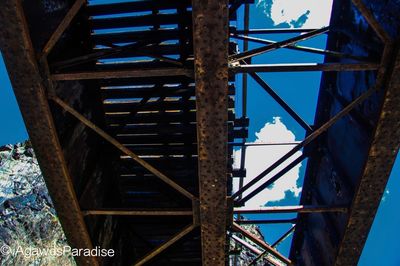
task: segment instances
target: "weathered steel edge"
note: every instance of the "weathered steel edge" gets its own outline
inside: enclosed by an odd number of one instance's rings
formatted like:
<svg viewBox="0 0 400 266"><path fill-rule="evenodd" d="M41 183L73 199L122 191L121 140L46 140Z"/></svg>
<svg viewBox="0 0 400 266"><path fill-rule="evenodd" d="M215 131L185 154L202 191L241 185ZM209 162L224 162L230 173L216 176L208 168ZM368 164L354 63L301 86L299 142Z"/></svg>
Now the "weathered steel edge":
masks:
<svg viewBox="0 0 400 266"><path fill-rule="evenodd" d="M199 163L200 218L203 265L222 266L226 264L226 255L227 239L226 234L227 218L227 180L226 176L227 170L227 152L228 132L227 128L228 112L228 44L229 40L228 33L228 0L211 0L207 1L201 0L193 0L193 36L195 63L196 98L197 120L197 128Z"/></svg>
<svg viewBox="0 0 400 266"><path fill-rule="evenodd" d="M41 169L61 223L70 245L75 248L92 248L92 244L79 206L55 128L45 92L45 88L35 56L21 2L17 0L3 0L0 12L0 48L3 54L12 85L28 132ZM76 257L77 262L81 265L98 265L96 257Z"/></svg>
<svg viewBox="0 0 400 266"><path fill-rule="evenodd" d="M354 196L349 215L348 224L341 242L336 260L335 265L357 265L360 256L377 211L399 149L400 140L400 59L399 46L397 45L393 56L394 64L389 79L382 108L362 175Z"/></svg>

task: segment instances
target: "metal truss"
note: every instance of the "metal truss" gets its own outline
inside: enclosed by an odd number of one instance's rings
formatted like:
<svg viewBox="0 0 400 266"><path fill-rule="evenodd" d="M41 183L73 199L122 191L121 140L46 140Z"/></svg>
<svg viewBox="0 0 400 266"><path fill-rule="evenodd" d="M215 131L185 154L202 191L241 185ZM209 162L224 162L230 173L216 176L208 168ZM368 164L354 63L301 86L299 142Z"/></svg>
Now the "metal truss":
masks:
<svg viewBox="0 0 400 266"><path fill-rule="evenodd" d="M130 216L193 216L193 223L179 232L169 240L155 249L138 261L133 265L143 265L184 237L200 225L202 230L203 260L206 264L219 265L225 265L226 221L226 170L227 160L224 148L220 146L217 153L214 144L210 145L209 136L202 134L209 131L210 127L218 131L213 136L220 136L220 139L216 138L218 145L227 146L227 123L228 113L218 112L222 110L227 110L227 87L228 69L227 65L228 47L226 41L228 37L228 1L224 4L215 1L207 5L194 1L193 5L194 29L194 35L198 40L209 37L209 25L203 20L203 16L210 16L210 20L214 20L226 34L215 34L214 42L220 43L221 49L215 51L215 57L205 57L204 48L200 45L195 45L196 53L196 73L204 73L204 76L196 75L196 87L198 123L199 160L200 168L200 197L196 197L159 170L141 158L105 131L93 123L56 95L55 89L56 81L96 79L117 79L121 78L183 76L194 78L193 69L187 68L166 68L156 69L103 71L66 73L50 73L50 68L62 69L101 59L111 55L117 55L124 52L134 50L136 54L151 56L164 62L182 66L181 62L165 57L150 54L145 51L160 40L139 42L121 47L111 46L107 52L98 52L53 63L49 67L48 56L54 47L85 3L85 1L77 0L73 5L45 45L39 58L40 66L44 71L48 99L54 102L104 139L178 192L192 201L193 210L154 210L112 209L80 210L79 206L74 206L80 217L97 215ZM216 106L215 110L210 109L207 102L214 101L224 102L225 106ZM209 87L210 82L206 80L217 71L221 73L213 83L213 87ZM221 85L219 94L209 93L210 89L215 90L215 85L218 81ZM241 4L241 0L231 4L231 12L234 12ZM215 8L219 9L220 14L225 20L214 17ZM214 176L224 177L214 183ZM209 153L214 154L215 158L202 155ZM223 189L216 194L215 188ZM215 120L219 121L219 126L215 125ZM220 195L217 201L214 195ZM218 165L214 166L216 161L220 161ZM72 232L72 227L66 229ZM89 265L96 265L93 261ZM85 245L90 248L90 243ZM208 58L213 60L207 62ZM204 109L199 107L204 105Z"/></svg>
<svg viewBox="0 0 400 266"><path fill-rule="evenodd" d="M353 2L385 45L381 62L368 62L368 58L334 51L299 46L295 43L329 32L329 27L318 29L249 29L249 7L245 8L244 22L245 28L240 30L231 31L230 37L244 41L244 50L229 57L230 68L231 72L236 74L243 73L242 102L243 116L246 116L247 96L247 75L254 79L259 86L263 89L307 132L306 138L298 144L287 153L245 185L243 185L243 175L239 181L239 190L232 194L231 198L233 206L243 206L246 202L271 185L306 158L309 154L304 154L295 159L291 158L295 153L305 148L325 132L339 120L350 112L357 106L376 92L384 89L383 87L387 80L388 68L389 63L394 53L393 41L388 34L377 21L374 16L361 0L354 0ZM351 102L324 124L318 128L308 125L257 73L262 72L337 71L368 71L370 70L378 71L378 75L375 85ZM265 255L269 254L279 259L282 263L290 265L291 261L275 253L276 245L293 233L296 227L296 219L262 220L242 220L240 214L299 212L297 213L330 212L343 212L347 213L356 207L352 206L305 206L265 207L258 209L235 208L233 212L237 217L233 227L234 231L242 232L243 237L249 237L249 233L238 224L255 224L290 223L294 225L272 245L259 244L265 251L261 253L257 250L252 252L258 256L248 265L256 265L257 261L265 257L270 264L276 265L274 261L269 260ZM251 64L251 59L255 56L279 49L288 49L340 58L346 58L360 61L356 63L325 63L291 64ZM265 39L250 37L251 34L275 34L277 33L303 33L303 34L278 42ZM337 265L353 265L357 257L343 252L343 256L339 253ZM279 167L288 162L289 159L293 159L290 163L276 174L265 181L260 185L255 185L266 176ZM242 143L242 152L240 169L245 170L246 143ZM248 50L248 41L265 45L251 50ZM353 241L358 238L348 230L349 237L344 241ZM253 191L244 196L242 195L252 187ZM352 264L344 261L346 260L353 260ZM399 144L394 148L397 152ZM358 198L361 202L361 193ZM249 238L255 243L254 238ZM347 247L343 245L343 250Z"/></svg>
<svg viewBox="0 0 400 266"><path fill-rule="evenodd" d="M258 256L248 265L255 265L260 259L266 259L271 265L294 265L291 260L277 251L277 246L296 230L296 219L260 220L244 220L240 218L241 214L260 213L312 213L321 212L350 213L352 219L358 206L362 204L362 194L358 193L352 206L302 206L268 207L257 209L239 208L254 196L270 186L308 156L304 154L298 157L269 179L262 180L269 174L288 161L297 152L307 147L337 122L370 96L384 87L391 78L388 67L395 51L394 42L360 0L352 0L385 45L381 62L369 62L368 58L333 51L295 45L296 43L330 32L329 27L318 29L249 29L250 5L245 5L244 30L229 28L229 16L233 16L244 1L193 1L193 13L194 59L190 59L188 64L154 53L155 45L161 41L149 39L124 46L116 46L105 42L106 50L55 62L48 63L48 56L86 2L82 0L76 1L44 46L37 62L33 50L22 7L18 1L6 0L4 9L0 11L1 17L11 18L13 30L1 29L22 45L18 48L28 65L32 80L25 79L21 82L35 85L36 91L32 97L22 84L16 90L18 98L33 99L21 104L26 121L38 121L40 115L46 118L42 125L29 124L31 139L38 144L34 150L39 152L39 162L48 160L52 166L44 169L48 176L59 178L47 180L50 190L59 191L51 195L61 213L71 213L61 219L70 243L77 247L90 248L92 244L83 217L107 215L118 216L192 216L192 223L165 242L137 261L133 265L144 265L197 228L201 229L203 265L225 265L228 236ZM194 79L196 84L197 131L200 193L195 195L140 157L130 149L70 106L54 92L58 81L73 80L133 78L140 77L163 77L182 76ZM75 194L59 142L47 100L52 101L122 152L176 191L191 201L192 209L151 210L137 209L81 209ZM239 190L227 197L226 174L228 139L228 84L229 74L243 74L242 95L242 119L247 119L247 97L248 75L280 105L307 133L306 139L298 143L285 143L295 147L244 186L243 175L239 181ZM311 71L370 71L378 71L376 84L358 97L318 128L309 125L257 73L264 72ZM128 52L151 57L170 65L166 68L64 72L52 73L49 68L60 70ZM356 60L358 63L260 64L251 64L251 58L278 49L287 49ZM239 225L250 224L290 223L294 225L271 245L261 240ZM278 42L248 36L252 34L266 34L270 33L304 33ZM244 51L229 55L228 44L229 38L244 40ZM245 170L246 147L250 145L244 136L238 146L242 146L241 171ZM373 179L373 163L367 162L365 178ZM354 229L350 225L345 234L344 242L351 243L354 237L350 231ZM78 258L79 262L86 265L98 265L95 259ZM248 50L248 42L263 44L260 48ZM38 101L40 113L27 115ZM35 130L48 133L48 138L41 140L41 136L35 135ZM397 101L386 101L384 108L392 108L398 101L398 94ZM339 253L339 264L347 253L343 246ZM391 93L398 88L399 81L389 84ZM6 60L14 61L13 56L4 49ZM45 149L50 149L55 156L47 159ZM248 239L260 248L249 245L242 238ZM380 142L375 140L373 148L379 146ZM394 67L398 71L398 59ZM97 13L105 12L98 8ZM384 126L379 122L378 129ZM376 132L378 140L381 133ZM245 195L250 188L254 190ZM19 75L11 71L14 77ZM142 101L147 102L151 96ZM374 156L373 149L369 155Z"/></svg>
<svg viewBox="0 0 400 266"><path fill-rule="evenodd" d="M96 79L107 78L114 78L149 77L185 75L192 76L192 72L188 70L172 69L164 69L156 70L140 70L136 72L131 70L127 71L75 73L69 74L50 74L51 80L49 83L50 91L48 98L53 101L103 138L125 154L141 165L174 189L189 199L193 202L193 207L197 208L199 200L192 194L134 153L129 149L103 130L87 119L81 114L55 95L53 81L64 80ZM158 211L152 210L119 210L115 209L109 210L102 209L100 210L85 210L81 211L83 216L92 215L107 215L138 216L193 216L193 223L183 229L167 241L159 246L139 260L135 262L134 266L144 265L158 255L191 232L199 225L198 211L190 210L186 211L168 210L162 210ZM45 46L43 50L41 61L48 70L47 56L63 33L68 27L74 17L82 6L84 1L77 0ZM124 48L118 48L106 53L97 53L56 63L55 66L68 66L80 64L88 61L101 59L103 57L112 54L120 53L127 49L134 49L144 45L141 43L137 43Z"/></svg>

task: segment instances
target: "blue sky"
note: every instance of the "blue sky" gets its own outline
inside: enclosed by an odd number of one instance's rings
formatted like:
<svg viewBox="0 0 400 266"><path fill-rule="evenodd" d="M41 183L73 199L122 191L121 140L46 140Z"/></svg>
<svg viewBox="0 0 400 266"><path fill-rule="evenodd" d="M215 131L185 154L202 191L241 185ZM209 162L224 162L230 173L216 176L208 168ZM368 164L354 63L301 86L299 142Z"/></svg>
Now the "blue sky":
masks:
<svg viewBox="0 0 400 266"><path fill-rule="evenodd" d="M6 144L19 142L27 139L28 137L22 118L21 114L19 111L16 100L11 87L10 81L8 77L7 72L5 68L2 55L0 53L0 119L1 123L0 130L0 146Z"/></svg>
<svg viewBox="0 0 400 266"><path fill-rule="evenodd" d="M400 259L396 252L398 233L397 225L400 224L400 213L396 211L400 200L400 181L398 177L400 173L400 162L397 160L387 187L388 192L382 201L376 218L360 261L359 265L400 265ZM320 79L320 72L310 73L288 73L260 74L292 108L296 110L303 119L309 123L313 123ZM304 138L304 130L249 77L248 98L249 96L248 115L251 119L248 142L257 140L255 133L260 131L267 123L272 123L274 117L281 117L282 122L295 136L296 141ZM1 123L0 134L0 145L19 142L28 138L2 59L0 57L0 119ZM279 50L255 58L253 63L323 62L323 56L287 50ZM273 21L266 16L263 6L252 5L250 28L265 28L273 26ZM291 225L270 225L261 227L268 242L273 242L289 229ZM298 204L298 197L294 197L293 193L288 192L283 200L274 203L274 205L293 205ZM325 35L318 37L302 43L314 47L324 48L326 39ZM294 214L285 215L253 216L248 218L294 218ZM290 237L278 247L281 252L287 254L290 247ZM287 34L269 35L268 38L272 40L278 40L292 36ZM305 168L304 164L299 169L300 178L298 182L301 183ZM238 28L242 28L242 12L239 12ZM241 83L241 75L237 77L237 88ZM240 93L238 93L237 106L241 105ZM311 12L308 15L310 20L315 13ZM240 116L241 111L239 106L236 113ZM297 21L294 25L305 22ZM250 44L250 48L256 47Z"/></svg>

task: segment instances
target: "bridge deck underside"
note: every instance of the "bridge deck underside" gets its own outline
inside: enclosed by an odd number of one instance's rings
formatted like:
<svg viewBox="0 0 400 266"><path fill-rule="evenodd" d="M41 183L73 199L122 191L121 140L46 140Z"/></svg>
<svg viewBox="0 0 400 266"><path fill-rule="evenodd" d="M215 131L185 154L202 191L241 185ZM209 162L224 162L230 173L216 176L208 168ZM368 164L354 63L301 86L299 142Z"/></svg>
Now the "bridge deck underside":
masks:
<svg viewBox="0 0 400 266"><path fill-rule="evenodd" d="M51 116L49 127L56 131L44 131L37 135L51 133L62 150L59 154L66 161L60 162L69 172L58 185L72 188L68 193L61 193L54 188L54 173L44 172L56 207L60 212L61 221L72 246L99 246L117 249L117 255L114 259L104 258L101 263L190 265L198 265L202 259L201 235L199 228L199 182L196 91L194 70L193 33L191 1L136 1L127 3L95 4L78 1L63 1L59 6L48 6L44 3L39 4L25 3L21 6L13 1L8 3L19 15L21 26L26 18L29 28L22 32L28 40L32 39L31 55L39 59L35 64L40 75L47 76L50 82L44 82L39 98L48 97L55 101L49 101ZM231 78L227 93L226 120L223 124L227 127L226 144L246 135L246 121L235 119L234 108L235 88ZM225 180L232 178L232 145L224 154L226 163L222 166ZM86 244L74 236L74 220L83 228L87 227L88 235L82 233L80 237L86 237ZM46 164L44 157L45 146L36 145L37 154L42 164ZM77 210L80 223L76 217L69 217L67 209ZM33 119L26 113L29 108L21 108L26 121ZM39 121L34 117L33 125L27 124L31 133ZM79 206L67 206L71 201L66 194L71 196ZM80 263L94 265L93 261L77 258ZM32 142L35 147L36 137L31 134ZM243 1L235 1L235 9ZM24 91L23 84L15 90Z"/></svg>

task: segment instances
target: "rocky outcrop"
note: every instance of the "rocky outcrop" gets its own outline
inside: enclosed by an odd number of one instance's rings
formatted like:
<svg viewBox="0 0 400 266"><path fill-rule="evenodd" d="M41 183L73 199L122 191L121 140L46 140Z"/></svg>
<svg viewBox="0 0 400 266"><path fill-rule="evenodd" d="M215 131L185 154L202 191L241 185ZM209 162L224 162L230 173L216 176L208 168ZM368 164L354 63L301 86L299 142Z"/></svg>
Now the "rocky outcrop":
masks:
<svg viewBox="0 0 400 266"><path fill-rule="evenodd" d="M243 240L249 244L247 247L233 240L233 237L231 236L230 244L230 248L231 254L229 260L229 265L234 266L246 266L250 265L257 266L280 265L285 265L270 254L265 255L253 264L251 264L258 255L264 251L261 248L247 239L242 237L241 234L234 233L235 236ZM265 241L264 237L258 225L250 224L242 224L241 227L263 241ZM247 220L242 215L241 220ZM275 263L270 265L269 260ZM255 251L259 252L257 255Z"/></svg>
<svg viewBox="0 0 400 266"><path fill-rule="evenodd" d="M2 248L2 253L0 259L2 265L76 265L70 254L64 254L60 255L56 254L38 255L33 252L36 250L47 250L62 249L67 245L65 237L49 196L39 167L32 148L29 142L13 145L7 145L0 148L0 210L1 214L0 223L0 245ZM5 245L10 248L4 248Z"/></svg>

